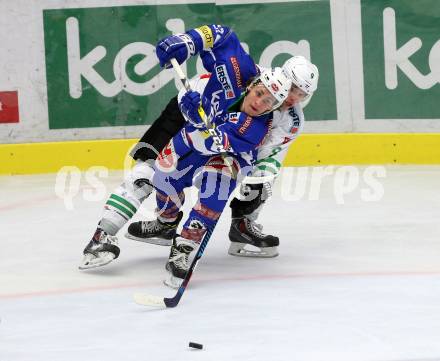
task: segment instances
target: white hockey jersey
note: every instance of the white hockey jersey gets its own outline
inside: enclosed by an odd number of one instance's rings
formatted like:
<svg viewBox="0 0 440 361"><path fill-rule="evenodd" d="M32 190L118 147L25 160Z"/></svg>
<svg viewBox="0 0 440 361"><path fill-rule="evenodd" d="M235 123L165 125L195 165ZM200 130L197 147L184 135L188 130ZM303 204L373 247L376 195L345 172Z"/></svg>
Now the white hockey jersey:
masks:
<svg viewBox="0 0 440 361"><path fill-rule="evenodd" d="M252 173L253 177L269 176L271 175L276 176L279 172L289 147L302 131L305 121L301 103L293 107L282 110L278 110L273 113L273 117L272 128L264 140L262 144L258 149L258 153L256 165Z"/></svg>

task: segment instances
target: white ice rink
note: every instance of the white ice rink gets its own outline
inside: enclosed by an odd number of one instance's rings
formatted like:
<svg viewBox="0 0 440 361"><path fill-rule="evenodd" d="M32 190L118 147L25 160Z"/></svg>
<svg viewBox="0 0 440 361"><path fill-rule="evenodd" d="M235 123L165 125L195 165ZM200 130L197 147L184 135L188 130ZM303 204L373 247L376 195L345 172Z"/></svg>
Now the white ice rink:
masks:
<svg viewBox="0 0 440 361"><path fill-rule="evenodd" d="M168 248L127 240L120 231L121 257L106 267L82 273L77 268L84 247L95 229L104 201L82 176L79 191L68 206L55 194L55 175L0 177L0 361L228 361L440 361L440 166L386 167L386 177L377 180L384 193L379 201L362 200L374 189L366 181L366 168L348 168L345 178L335 174L339 167L329 169L332 174L317 183L311 179L312 167L304 177L304 193L298 181L295 189L281 191L281 179L262 215L265 231L279 235L281 241L279 257L272 259L244 259L227 255L230 208L226 210L177 309L153 310L132 303L132 293L139 291L169 296L175 293L162 284ZM106 196L121 180L122 172L113 172L104 180ZM356 173L359 179L349 194L341 195L341 181ZM188 348L188 341L203 343L202 351ZM151 209L153 203L150 198L145 209ZM94 196L101 199L96 201L86 200Z"/></svg>

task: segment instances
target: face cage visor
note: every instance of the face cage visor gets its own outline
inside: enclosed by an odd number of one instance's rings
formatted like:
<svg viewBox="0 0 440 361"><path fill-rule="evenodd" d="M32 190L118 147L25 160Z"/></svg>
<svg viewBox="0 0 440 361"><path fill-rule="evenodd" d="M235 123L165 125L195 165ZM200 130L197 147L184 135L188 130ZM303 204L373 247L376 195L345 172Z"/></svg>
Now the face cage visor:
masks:
<svg viewBox="0 0 440 361"><path fill-rule="evenodd" d="M289 93L290 96L292 92L298 99L299 97L299 101L302 102L308 99L314 93L308 93L302 89L297 85L294 83L293 82L290 90Z"/></svg>
<svg viewBox="0 0 440 361"><path fill-rule="evenodd" d="M261 100L266 106L270 108L270 109L260 114L261 115L267 114L275 110L281 106L283 102L276 99L274 95L272 95L269 89L262 83L261 79L256 79L248 88L246 94L248 94L250 89L256 87L261 87L266 90L266 92Z"/></svg>

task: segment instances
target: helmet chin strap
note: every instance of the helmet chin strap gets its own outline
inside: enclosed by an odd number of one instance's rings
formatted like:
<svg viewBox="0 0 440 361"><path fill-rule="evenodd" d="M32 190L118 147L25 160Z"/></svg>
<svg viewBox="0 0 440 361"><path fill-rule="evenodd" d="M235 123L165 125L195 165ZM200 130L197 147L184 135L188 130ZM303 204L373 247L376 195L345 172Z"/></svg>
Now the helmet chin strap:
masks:
<svg viewBox="0 0 440 361"><path fill-rule="evenodd" d="M272 108L267 111L260 114L258 116L269 114L274 111L278 109L282 106L282 103L277 106Z"/></svg>

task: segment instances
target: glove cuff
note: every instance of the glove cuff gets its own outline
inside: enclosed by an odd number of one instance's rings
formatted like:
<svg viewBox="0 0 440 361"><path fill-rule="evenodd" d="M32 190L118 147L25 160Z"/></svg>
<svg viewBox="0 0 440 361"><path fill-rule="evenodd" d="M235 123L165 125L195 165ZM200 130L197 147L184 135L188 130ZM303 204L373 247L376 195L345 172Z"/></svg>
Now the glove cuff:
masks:
<svg viewBox="0 0 440 361"><path fill-rule="evenodd" d="M195 50L195 54L196 53L204 49L204 43L202 38L199 32L194 29L187 31L186 34L189 38L190 37L194 45Z"/></svg>
<svg viewBox="0 0 440 361"><path fill-rule="evenodd" d="M182 33L180 34L176 34L185 44L186 46L188 55L186 60L191 56L195 55L197 51L196 50L196 46L194 42L192 37L188 34L186 33Z"/></svg>

